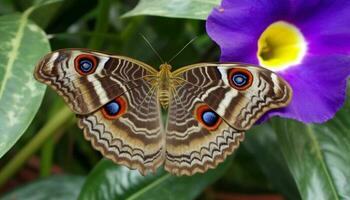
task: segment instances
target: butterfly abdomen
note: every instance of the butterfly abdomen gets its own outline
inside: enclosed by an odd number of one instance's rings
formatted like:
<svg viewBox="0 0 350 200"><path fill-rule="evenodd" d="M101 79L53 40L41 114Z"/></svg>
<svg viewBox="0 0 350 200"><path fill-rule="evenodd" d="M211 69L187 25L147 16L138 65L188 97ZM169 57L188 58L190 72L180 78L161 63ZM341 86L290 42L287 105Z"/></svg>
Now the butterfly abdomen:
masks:
<svg viewBox="0 0 350 200"><path fill-rule="evenodd" d="M165 109L168 107L169 103L169 91L167 90L159 90L158 93L158 98L162 107Z"/></svg>

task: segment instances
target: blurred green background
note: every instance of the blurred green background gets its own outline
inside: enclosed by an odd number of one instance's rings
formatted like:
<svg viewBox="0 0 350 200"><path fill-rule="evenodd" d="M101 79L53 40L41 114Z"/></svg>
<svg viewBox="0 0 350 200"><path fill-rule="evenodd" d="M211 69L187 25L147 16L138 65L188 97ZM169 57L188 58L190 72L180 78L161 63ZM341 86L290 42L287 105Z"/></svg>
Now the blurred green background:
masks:
<svg viewBox="0 0 350 200"><path fill-rule="evenodd" d="M25 72L32 73L37 60L51 50L74 47L95 49L115 54L128 56L145 62L157 68L161 63L139 34L145 35L165 60L169 59L190 40L197 37L172 63L174 68L198 62L217 62L220 54L219 48L210 39L205 31L205 18L213 7L220 2L216 0L198 1L193 0L181 1L175 0L141 1L139 5L137 0L62 0L47 1L23 0L0 0L0 84L5 87L3 98L0 94L0 138L7 143L0 147L0 155L6 154L0 159L0 198L9 199L204 199L345 199L350 198L349 184L350 174L350 107L349 103L338 113L336 118L323 125L306 125L286 119L276 119L255 127L247 133L246 139L235 153L217 168L205 174L188 177L175 177L168 174L161 169L156 173L143 177L135 171L118 166L102 158L83 137L81 130L77 128L73 114L69 111L60 97L50 89L45 90L38 82L34 90L43 93L34 99L26 97L20 89L26 84L12 80L17 77L32 79L33 77L21 77ZM17 113L20 106L8 107L6 103L14 101L5 92L19 95L25 99L27 112ZM22 123L13 125L5 119L11 108L15 113L16 119ZM8 70L13 70L14 76L6 76ZM120 17L137 6L127 17ZM18 41L17 45L10 45L11 41ZM5 84L15 89L6 89ZM11 55L16 55L11 62Z"/></svg>

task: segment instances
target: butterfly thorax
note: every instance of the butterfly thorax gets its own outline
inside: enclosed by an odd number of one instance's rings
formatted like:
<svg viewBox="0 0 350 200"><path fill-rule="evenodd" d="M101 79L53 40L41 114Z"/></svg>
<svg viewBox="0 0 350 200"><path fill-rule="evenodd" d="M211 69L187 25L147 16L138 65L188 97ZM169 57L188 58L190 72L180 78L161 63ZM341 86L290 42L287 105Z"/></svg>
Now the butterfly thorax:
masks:
<svg viewBox="0 0 350 200"><path fill-rule="evenodd" d="M158 98L162 107L165 109L168 107L169 103L171 83L171 65L170 65L166 63L160 66L160 70L158 74L158 78L157 85L158 89L157 94L158 94Z"/></svg>

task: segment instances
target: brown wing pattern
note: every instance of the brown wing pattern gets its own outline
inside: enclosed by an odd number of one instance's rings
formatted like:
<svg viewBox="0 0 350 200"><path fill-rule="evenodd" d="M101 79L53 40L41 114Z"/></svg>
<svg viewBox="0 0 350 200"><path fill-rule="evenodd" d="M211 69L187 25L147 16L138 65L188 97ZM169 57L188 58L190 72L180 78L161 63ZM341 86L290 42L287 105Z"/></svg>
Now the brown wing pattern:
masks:
<svg viewBox="0 0 350 200"><path fill-rule="evenodd" d="M119 56L114 56L82 49L63 49L51 53L45 56L37 65L34 74L35 78L41 82L48 84L51 87L58 92L58 94L64 98L66 102L73 111L78 114L89 114L108 102L112 99L133 88L143 84L143 78L154 75L158 72L147 65L133 59ZM78 73L75 67L77 58L78 60L82 55L86 57L96 59L96 65L93 74L82 75Z"/></svg>
<svg viewBox="0 0 350 200"><path fill-rule="evenodd" d="M209 169L214 168L220 163L238 147L240 142L244 139L244 132L236 130L223 121L215 130L209 130L203 127L194 116L194 114L196 107L192 107L181 101L181 99L187 99L184 97L175 96L169 108L169 114L166 137L166 152L165 169L171 173L177 175L191 175L195 173L203 173ZM204 103L200 99L194 99L194 103L199 105Z"/></svg>
<svg viewBox="0 0 350 200"><path fill-rule="evenodd" d="M290 102L292 95L292 91L288 83L274 73L264 68L240 63L234 63L230 64L199 64L175 71L174 74L179 81L183 79L183 83L179 86L178 90L182 90L182 93L194 98L198 98L207 104L229 123L232 127L241 130L248 130L263 114L269 110L286 106ZM231 70L239 70L241 69L247 71L251 74L252 82L250 87L239 90L230 85L229 74ZM190 97L186 97L188 102L191 101Z"/></svg>
<svg viewBox="0 0 350 200"><path fill-rule="evenodd" d="M238 147L239 143L244 137L244 131L250 128L266 111L287 105L291 97L291 91L288 84L271 72L265 69L241 64L200 64L175 71L177 85L173 88L172 99L170 103L168 123L167 125L165 169L175 174L182 175L190 175L197 172L204 172L208 169L216 167L221 162ZM231 69L242 69L247 70L252 76L251 86L242 90L232 87L228 79ZM207 106L207 110L211 111L217 114L219 123L212 127L207 127L204 123L200 123L200 111L203 106Z"/></svg>
<svg viewBox="0 0 350 200"><path fill-rule="evenodd" d="M71 109L77 114L79 127L83 129L85 138L91 141L94 148L98 150L104 155L117 163L125 165L133 169L137 169L143 174L149 171L153 171L164 162L164 137L160 114L160 109L156 94L155 89L149 82L156 76L157 71L145 64L130 58L118 56L113 56L88 50L74 49L64 49L49 54L42 59L37 66L34 74L38 80L47 84L59 93L65 100ZM117 104L118 111L113 116L108 108L112 103ZM94 66L85 72L81 62L87 61Z"/></svg>
<svg viewBox="0 0 350 200"><path fill-rule="evenodd" d="M91 141L94 147L107 157L117 163L125 165L132 169L138 169L143 175L150 171L154 171L164 162L164 132L161 125L160 108L154 89L147 83L142 86L131 90L118 97L127 100L126 111L119 117L113 120L106 119L103 112L103 107L90 115L78 115L79 123L79 127L83 129L85 138Z"/></svg>

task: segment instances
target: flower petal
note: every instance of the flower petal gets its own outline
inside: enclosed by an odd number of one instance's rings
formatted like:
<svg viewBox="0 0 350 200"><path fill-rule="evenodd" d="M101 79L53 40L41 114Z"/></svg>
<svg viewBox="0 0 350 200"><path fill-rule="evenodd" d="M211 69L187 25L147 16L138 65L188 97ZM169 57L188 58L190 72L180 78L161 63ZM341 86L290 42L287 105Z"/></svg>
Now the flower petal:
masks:
<svg viewBox="0 0 350 200"><path fill-rule="evenodd" d="M350 0L282 0L278 1L262 0L258 1L254 0L224 0L219 8L213 9L207 21L207 31L209 35L214 41L220 45L222 52L221 60L226 61L234 61L238 58L246 58L250 51L256 52L256 41L267 26L276 21L284 20L296 25L310 42L310 53L318 55L333 53L350 53L350 14L349 10L350 4ZM245 62L257 60L248 56L250 60L244 60ZM247 54L243 52L249 51ZM234 40L235 44L232 44Z"/></svg>
<svg viewBox="0 0 350 200"><path fill-rule="evenodd" d="M287 108L270 111L264 118L276 115L295 119L305 122L323 122L333 117L336 111L344 104L347 78L350 74L350 14L349 10L350 4L350 0L282 0L278 1L264 0L223 0L220 8L213 10L207 21L207 31L209 35L221 48L221 61L232 62L246 62L254 64L259 64L257 57L258 39L267 27L273 23L279 21L286 21L296 26L301 32L305 38L308 46L308 50L301 64L293 66L278 72L291 86L294 92L292 102Z"/></svg>
<svg viewBox="0 0 350 200"><path fill-rule="evenodd" d="M222 53L221 56L221 60L226 61L237 61L237 58L245 62L257 63L258 61L255 55L257 51L257 44L256 42L260 35L268 25L284 14L288 9L288 1L284 0L271 2L272 1L264 0L258 2L251 0L244 0L242 1L223 1L220 7L214 9L207 20L207 32L212 39L218 44L220 45Z"/></svg>
<svg viewBox="0 0 350 200"><path fill-rule="evenodd" d="M291 118L308 123L313 122L319 123L324 122L333 117L343 104L345 100L347 78L350 73L350 56L334 55L330 56L313 56L305 60L303 64L289 69L279 74L290 84L293 90L293 99L288 107L271 111L264 117L281 116Z"/></svg>
<svg viewBox="0 0 350 200"><path fill-rule="evenodd" d="M310 48L310 53L318 55L333 53L350 53L350 14L349 10L350 6L350 1L343 1L339 0L337 1L331 0L333 1L322 1L322 3L319 3L313 7L309 7L308 13L312 13L312 15L307 17L299 17L293 20L295 24L297 24L302 33L308 38ZM300 11L297 16L301 16Z"/></svg>

